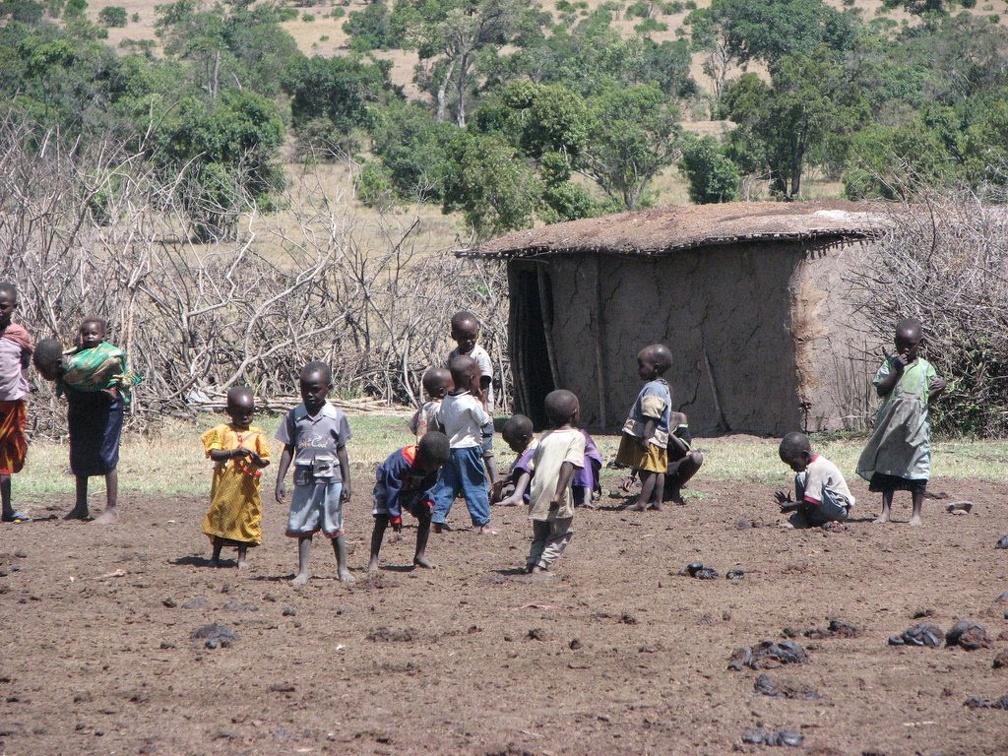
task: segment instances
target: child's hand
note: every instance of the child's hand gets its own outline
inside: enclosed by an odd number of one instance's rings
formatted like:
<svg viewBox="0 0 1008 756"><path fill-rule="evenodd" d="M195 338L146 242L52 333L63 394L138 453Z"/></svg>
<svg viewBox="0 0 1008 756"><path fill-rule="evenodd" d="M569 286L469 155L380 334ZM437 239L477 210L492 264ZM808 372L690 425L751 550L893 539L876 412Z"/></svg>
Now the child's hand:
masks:
<svg viewBox="0 0 1008 756"><path fill-rule="evenodd" d="M348 482L344 482L340 497L340 502L346 502L350 501L351 497L351 490L350 486Z"/></svg>
<svg viewBox="0 0 1008 756"><path fill-rule="evenodd" d="M786 493L783 491L777 491L774 495L776 502L781 505L788 503L792 503L793 501L790 493Z"/></svg>
<svg viewBox="0 0 1008 756"><path fill-rule="evenodd" d="M284 505L286 504L286 487L282 482L278 480L275 491L275 499L279 504Z"/></svg>
<svg viewBox="0 0 1008 756"><path fill-rule="evenodd" d="M892 370L900 375L909 363L908 357L907 353L899 353L894 355L890 359L890 365Z"/></svg>

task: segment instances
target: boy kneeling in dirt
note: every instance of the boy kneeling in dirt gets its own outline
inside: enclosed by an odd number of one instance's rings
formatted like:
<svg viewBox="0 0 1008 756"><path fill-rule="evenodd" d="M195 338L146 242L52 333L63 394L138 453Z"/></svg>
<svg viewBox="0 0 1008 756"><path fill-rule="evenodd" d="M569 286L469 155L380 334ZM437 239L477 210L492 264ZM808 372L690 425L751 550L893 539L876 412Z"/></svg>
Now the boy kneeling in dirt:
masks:
<svg viewBox="0 0 1008 756"><path fill-rule="evenodd" d="M416 547L413 563L415 567L432 568L432 564L426 559L425 552L430 530L433 505L432 490L438 480L440 469L450 458L450 443L446 434L429 429L419 441L394 452L377 468L373 511L375 520L371 541L369 572L377 571L380 551L386 529L391 524L395 533L400 532L402 525L402 512L407 511L418 520Z"/></svg>
<svg viewBox="0 0 1008 756"><path fill-rule="evenodd" d="M855 502L844 477L836 465L820 455L813 453L808 438L800 432L790 432L780 441L779 454L781 460L796 472L795 481L796 500L792 500L790 493L779 491L774 495L782 513L792 513L786 527L803 528L822 526L827 528L831 523L847 521L849 510Z"/></svg>

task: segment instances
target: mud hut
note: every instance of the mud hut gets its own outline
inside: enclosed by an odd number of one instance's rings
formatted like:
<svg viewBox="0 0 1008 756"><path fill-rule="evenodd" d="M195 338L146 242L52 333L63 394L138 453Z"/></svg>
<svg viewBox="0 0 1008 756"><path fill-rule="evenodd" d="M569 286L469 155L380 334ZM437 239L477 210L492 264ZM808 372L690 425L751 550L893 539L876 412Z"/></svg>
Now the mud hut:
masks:
<svg viewBox="0 0 1008 756"><path fill-rule="evenodd" d="M619 429L638 388L635 355L646 343L665 342L672 350L676 361L666 377L674 390L674 405L689 414L694 432L724 431L778 434L794 429L831 430L864 427L873 400L866 376L877 367L878 354L866 354L864 323L859 323L849 270L869 258L870 246L887 224L886 213L848 202L740 203L662 208L553 225L509 234L462 254L507 260L510 299L509 342L517 408L544 426L543 398L557 386L572 390L581 398L582 424L591 429Z"/></svg>

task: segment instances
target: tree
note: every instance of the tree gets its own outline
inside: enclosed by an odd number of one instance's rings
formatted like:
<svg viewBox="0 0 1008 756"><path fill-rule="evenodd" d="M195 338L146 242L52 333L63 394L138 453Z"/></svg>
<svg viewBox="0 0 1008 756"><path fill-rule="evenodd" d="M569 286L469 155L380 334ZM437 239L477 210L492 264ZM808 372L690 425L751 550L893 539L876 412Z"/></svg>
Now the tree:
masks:
<svg viewBox="0 0 1008 756"><path fill-rule="evenodd" d="M640 205L647 185L662 169L674 163L680 155L680 131L678 110L668 101L663 93L653 87L642 85L626 88L610 89L589 101L594 127L584 148L579 170L598 183L608 196L618 198L627 209L637 209Z"/></svg>
<svg viewBox="0 0 1008 756"><path fill-rule="evenodd" d="M124 27L127 25L128 17L126 9L120 6L106 6L99 11L98 17L100 22L107 27Z"/></svg>
<svg viewBox="0 0 1008 756"><path fill-rule="evenodd" d="M685 175L689 185L689 196L691 201L697 204L720 203L733 201L738 198L741 178L738 168L723 152L717 140L710 136L696 137L691 135L684 138L680 168Z"/></svg>

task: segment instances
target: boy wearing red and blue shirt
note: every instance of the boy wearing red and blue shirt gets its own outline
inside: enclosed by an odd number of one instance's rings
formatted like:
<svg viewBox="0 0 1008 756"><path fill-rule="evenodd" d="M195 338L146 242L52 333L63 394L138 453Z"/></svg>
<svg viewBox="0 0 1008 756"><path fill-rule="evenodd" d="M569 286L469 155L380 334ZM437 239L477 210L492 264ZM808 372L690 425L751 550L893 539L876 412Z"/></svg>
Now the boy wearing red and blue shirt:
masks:
<svg viewBox="0 0 1008 756"><path fill-rule="evenodd" d="M390 524L396 533L401 532L403 511L407 511L418 520L416 547L413 563L415 567L430 568L434 566L424 556L430 530L433 506L432 489L437 484L441 467L450 460L450 441L444 433L430 430L416 443L395 451L377 468L373 510L375 521L371 539L371 549L368 570L373 572L378 569L379 555L385 531Z"/></svg>

